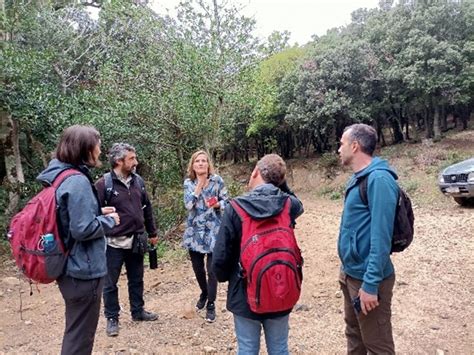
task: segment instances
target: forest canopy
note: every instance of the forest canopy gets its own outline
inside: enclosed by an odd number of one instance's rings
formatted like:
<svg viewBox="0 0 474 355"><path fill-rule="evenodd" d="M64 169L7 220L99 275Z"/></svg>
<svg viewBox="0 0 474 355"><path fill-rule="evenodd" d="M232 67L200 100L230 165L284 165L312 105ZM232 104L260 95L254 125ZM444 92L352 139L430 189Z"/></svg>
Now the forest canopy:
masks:
<svg viewBox="0 0 474 355"><path fill-rule="evenodd" d="M273 152L292 158L336 151L342 130L351 123L362 122L373 125L378 131L381 145L425 138L441 139L444 132L455 127L467 129L473 106L474 76L474 1L461 1L381 0L378 8L355 10L350 25L334 29L304 45L289 45L289 33L276 31L264 41L255 36L255 21L242 15L238 5L220 0L186 0L181 3L174 18L155 13L145 1L39 0L21 1L5 0L1 2L0 103L0 178L3 182L0 203L7 220L38 187L33 179L47 163L63 129L72 124L91 124L101 132L104 152L113 142L124 141L136 146L140 162L140 174L144 176L157 203L166 205L170 213L159 213L162 231L177 222L181 201L175 198L181 186L188 157L198 148L206 148L217 162L242 162ZM97 19L90 15L90 8L99 9Z"/></svg>

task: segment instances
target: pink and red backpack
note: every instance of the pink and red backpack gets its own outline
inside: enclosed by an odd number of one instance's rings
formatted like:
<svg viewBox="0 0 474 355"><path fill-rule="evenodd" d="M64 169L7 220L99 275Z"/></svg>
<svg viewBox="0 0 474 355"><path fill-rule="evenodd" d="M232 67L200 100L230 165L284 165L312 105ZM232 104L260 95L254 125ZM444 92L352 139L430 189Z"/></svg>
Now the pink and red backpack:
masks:
<svg viewBox="0 0 474 355"><path fill-rule="evenodd" d="M12 254L18 267L28 279L40 283L50 283L57 279L63 273L68 254L63 242L58 232L57 217L56 190L65 179L70 176L80 174L79 170L67 169L58 175L51 186L46 187L31 199L21 211L12 218L11 222L8 237L12 250ZM52 238L49 242L52 247L45 249L47 237Z"/></svg>
<svg viewBox="0 0 474 355"><path fill-rule="evenodd" d="M246 283L247 301L252 311L259 314L285 311L292 309L299 299L301 291L303 258L295 238L294 231L291 225L290 211L291 201L288 197L282 210L278 215L260 220L254 219L242 208L235 201L231 201L232 206L242 220L242 233L240 259L241 274Z"/></svg>

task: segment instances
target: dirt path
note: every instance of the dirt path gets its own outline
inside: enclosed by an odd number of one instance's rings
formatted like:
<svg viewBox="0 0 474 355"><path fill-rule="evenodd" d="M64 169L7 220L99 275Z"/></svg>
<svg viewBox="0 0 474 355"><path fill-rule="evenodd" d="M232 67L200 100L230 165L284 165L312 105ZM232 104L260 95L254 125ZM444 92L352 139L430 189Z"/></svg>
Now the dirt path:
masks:
<svg viewBox="0 0 474 355"><path fill-rule="evenodd" d="M398 353L434 353L439 350L455 354L470 354L474 351L473 254L474 209L461 209L453 203L442 210L416 209L416 239L410 249L393 258L397 273L393 310L393 319L395 340ZM122 312L120 337L108 338L105 334L105 320L101 317L97 332L94 350L96 354L107 353L232 353L237 349L233 329L232 315L225 310L226 285L221 285L218 292L218 321L213 324L204 323L203 314L195 313L193 306L199 292L188 261L183 263L163 264L158 269L145 271L146 307L160 313L159 321L145 324L132 322L128 310L125 276L121 278L120 285ZM344 353L345 347L342 301L337 282L339 262L336 252L336 241L342 203L302 195L306 211L296 228L305 259L305 276L303 293L299 303L308 306L291 314L290 347L292 353L309 353L313 354ZM64 306L59 291L55 285L40 286L41 292L29 297L29 285L13 277L12 271L0 281L0 353L59 353L62 335ZM20 288L23 310L20 320Z"/></svg>

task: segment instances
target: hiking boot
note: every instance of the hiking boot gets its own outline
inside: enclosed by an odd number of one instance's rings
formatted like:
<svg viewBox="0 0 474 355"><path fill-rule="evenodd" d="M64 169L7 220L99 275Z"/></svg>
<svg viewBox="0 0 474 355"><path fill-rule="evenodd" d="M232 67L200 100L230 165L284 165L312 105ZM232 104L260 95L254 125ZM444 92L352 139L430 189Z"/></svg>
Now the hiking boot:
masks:
<svg viewBox="0 0 474 355"><path fill-rule="evenodd" d="M215 306L214 302L208 302L207 307L205 319L207 322L211 323L215 322L216 318Z"/></svg>
<svg viewBox="0 0 474 355"><path fill-rule="evenodd" d="M141 313L132 316L133 321L154 321L158 319L158 315L155 313L142 310Z"/></svg>
<svg viewBox="0 0 474 355"><path fill-rule="evenodd" d="M119 322L117 318L108 318L107 321L106 328L106 332L107 336L112 337L118 336L119 332Z"/></svg>
<svg viewBox="0 0 474 355"><path fill-rule="evenodd" d="M202 310L204 307L206 303L207 298L207 294L201 293L201 294L197 303L196 304L196 309L198 310Z"/></svg>

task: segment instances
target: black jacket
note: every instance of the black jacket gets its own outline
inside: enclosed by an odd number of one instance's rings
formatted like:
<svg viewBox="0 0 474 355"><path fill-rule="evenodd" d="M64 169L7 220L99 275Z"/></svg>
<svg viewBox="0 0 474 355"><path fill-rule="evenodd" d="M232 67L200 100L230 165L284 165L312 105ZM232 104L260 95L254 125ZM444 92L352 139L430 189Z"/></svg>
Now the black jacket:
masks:
<svg viewBox="0 0 474 355"><path fill-rule="evenodd" d="M229 281L227 299L227 309L234 314L247 318L258 320L283 316L290 313L291 310L275 313L261 314L257 314L251 311L248 305L246 297L246 292L243 281L238 274L239 270L238 265L240 254L240 246L242 234L242 226L241 221L238 215L230 203L225 210L213 253L212 262L212 268L219 282ZM288 197L291 199L291 205L290 214L293 224L297 217L303 213L303 206L300 200L298 199L288 190L289 194L282 191L277 187L271 184L264 184L259 186L245 196L237 197L235 200L241 207L255 219L263 219L276 215L281 212Z"/></svg>
<svg viewBox="0 0 474 355"><path fill-rule="evenodd" d="M153 214L153 209L147 194L145 200L145 206L142 206L142 192L136 174L132 174L132 180L129 188L118 179L114 171L112 169L111 174L113 182L113 192L108 205L116 208L116 211L119 215L121 223L106 234L109 237L131 235L131 234L142 233L146 230L150 238L156 237L157 231ZM104 207L105 195L105 184L103 176L96 182L96 186L101 206Z"/></svg>

